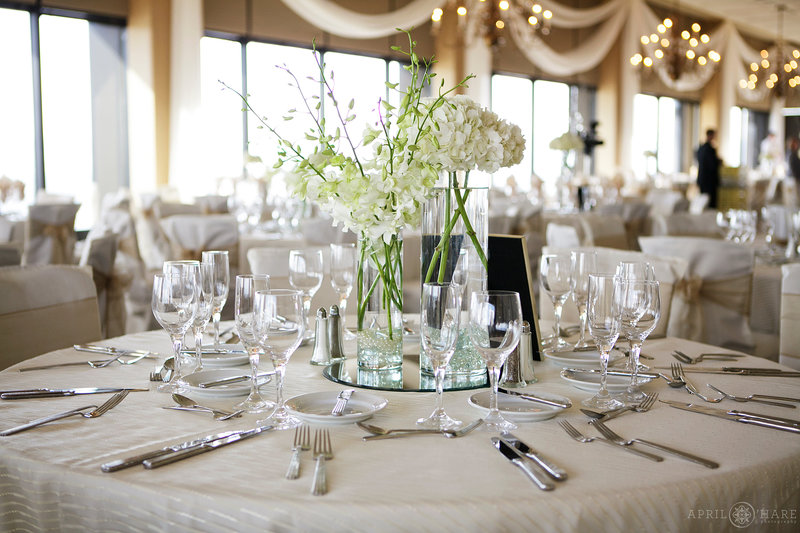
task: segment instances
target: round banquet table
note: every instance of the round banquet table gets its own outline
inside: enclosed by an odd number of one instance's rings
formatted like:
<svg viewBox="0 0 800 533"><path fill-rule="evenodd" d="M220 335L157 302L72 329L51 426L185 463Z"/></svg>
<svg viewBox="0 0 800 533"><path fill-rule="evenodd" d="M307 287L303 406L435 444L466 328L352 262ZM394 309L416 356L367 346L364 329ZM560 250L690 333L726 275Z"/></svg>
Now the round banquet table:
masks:
<svg viewBox="0 0 800 533"><path fill-rule="evenodd" d="M322 497L310 495L313 465L310 452L303 453L301 476L296 480L284 479L295 431L269 431L246 441L153 470L139 466L113 473L101 473L100 464L212 433L255 427L258 414L222 422L203 414L161 409L173 403L168 394L156 392L147 377L156 364L148 359L133 365L93 369L86 365L18 373L18 367L97 358L70 348L48 353L0 372L0 389L92 387L151 387L149 392L132 392L121 404L98 419L70 418L0 439L0 530L5 531L372 531L592 531L797 531L800 496L800 435L730 421L675 409L658 402L650 412L627 414L608 424L622 436L643 438L673 446L721 463L713 470L669 455L659 464L599 443L582 444L573 440L557 425L560 418L569 420L587 435L598 436L578 409L589 393L575 389L559 377L559 368L549 361L535 363L538 382L522 390L548 392L569 397L574 406L550 420L520 424L514 434L566 470L570 477L548 492L539 490L492 446L489 431L477 430L459 439L432 435L363 442L364 431L353 424L330 426L335 458L328 462L329 493ZM386 428L409 427L433 409L434 393L370 391L387 399L389 404L370 421ZM738 395L757 393L800 397L800 378L752 377L693 373L695 383L711 383ZM105 400L107 395L0 402L2 430L45 415ZM345 387L321 377L321 367L309 365L311 347L297 350L286 370L285 397L320 391L338 391ZM657 358L647 364L664 367L673 361L669 353L676 348L693 355L710 347L678 338L647 340L644 352ZM104 341L113 347L171 352L166 333L151 331ZM469 422L482 414L467 402L475 390L446 392L444 405L450 415ZM800 410L724 400L715 407L735 408L798 419ZM644 387L664 400L694 401L684 389L672 389L660 378ZM734 526L731 514L743 502L753 507L755 518L745 530ZM780 367L771 361L746 356L739 366ZM219 400L214 405L229 406L242 398ZM266 385L264 392L274 394L274 386Z"/></svg>

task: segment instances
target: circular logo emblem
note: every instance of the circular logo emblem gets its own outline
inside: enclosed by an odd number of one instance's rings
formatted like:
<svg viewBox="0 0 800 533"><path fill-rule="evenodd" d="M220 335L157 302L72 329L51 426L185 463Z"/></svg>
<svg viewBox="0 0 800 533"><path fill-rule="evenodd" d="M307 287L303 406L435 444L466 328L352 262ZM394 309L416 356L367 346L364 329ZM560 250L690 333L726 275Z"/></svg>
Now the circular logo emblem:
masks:
<svg viewBox="0 0 800 533"><path fill-rule="evenodd" d="M729 519L733 526L740 528L745 528L752 524L755 519L756 514L753 506L746 502L736 502L731 508L729 512Z"/></svg>

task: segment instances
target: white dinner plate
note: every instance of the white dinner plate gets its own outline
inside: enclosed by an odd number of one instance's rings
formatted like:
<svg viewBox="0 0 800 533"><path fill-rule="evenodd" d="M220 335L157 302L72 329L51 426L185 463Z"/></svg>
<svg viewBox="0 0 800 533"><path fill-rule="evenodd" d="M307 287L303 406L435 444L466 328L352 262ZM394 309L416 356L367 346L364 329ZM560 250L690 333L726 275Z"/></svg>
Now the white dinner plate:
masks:
<svg viewBox="0 0 800 533"><path fill-rule="evenodd" d="M531 422L550 419L565 409L559 407L551 406L528 400L516 396L498 393L498 408L503 417L515 422ZM473 394L468 400L469 404L485 413L489 412L490 391L486 390ZM567 403L571 403L570 399L562 396L537 390L534 394L544 399Z"/></svg>
<svg viewBox="0 0 800 533"><path fill-rule="evenodd" d="M247 396L250 392L250 380L231 384L205 388L198 385L201 383L249 374L248 368L221 368L215 369L204 370L187 375L184 379L192 396L215 398ZM264 377L259 380L259 386L268 383L271 377Z"/></svg>
<svg viewBox="0 0 800 533"><path fill-rule="evenodd" d="M225 368L249 364L249 357L241 344L236 344L232 345L223 345L223 349L232 350L229 352L224 352L220 353L216 352L204 353L202 355L203 363L204 367Z"/></svg>
<svg viewBox="0 0 800 533"><path fill-rule="evenodd" d="M541 352L544 358L559 366L566 368L575 368L600 369L600 354L598 350L578 351L568 351L554 352L549 353L546 351ZM613 350L610 355L609 366L624 357L623 353L617 350Z"/></svg>
<svg viewBox="0 0 800 533"><path fill-rule="evenodd" d="M600 388L600 373L588 372L583 372L579 369L562 369L560 374L563 379L578 389L590 392L598 392ZM624 392L630 382L630 378L626 376L607 375L607 390L611 393L617 393ZM643 376L639 376L637 381L640 386L650 382L653 378Z"/></svg>
<svg viewBox="0 0 800 533"><path fill-rule="evenodd" d="M341 416L331 416L331 411L335 406L339 392L335 391L310 393L294 397L286 401L286 407L291 413L305 422L316 424L336 425L353 423L367 419L387 405L387 400L376 395L355 389Z"/></svg>

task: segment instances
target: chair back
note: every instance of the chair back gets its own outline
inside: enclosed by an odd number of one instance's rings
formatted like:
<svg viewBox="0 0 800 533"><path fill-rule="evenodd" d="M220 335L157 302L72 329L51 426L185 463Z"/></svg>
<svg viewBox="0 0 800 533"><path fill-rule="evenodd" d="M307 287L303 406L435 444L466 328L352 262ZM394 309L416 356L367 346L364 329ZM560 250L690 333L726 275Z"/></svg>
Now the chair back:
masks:
<svg viewBox="0 0 800 533"><path fill-rule="evenodd" d="M722 238L722 234L716 220L717 211L710 210L699 214L683 213L675 213L668 215L653 215L651 218L651 234L655 236L667 235L678 236L689 236L711 238Z"/></svg>
<svg viewBox="0 0 800 533"><path fill-rule="evenodd" d="M754 261L753 248L722 240L696 237L662 237L640 237L639 242L644 252L660 256L681 257L687 260L689 265L687 277L679 282L675 292L667 335L680 337L738 350L752 352L754 344L749 321Z"/></svg>
<svg viewBox="0 0 800 533"><path fill-rule="evenodd" d="M92 342L101 339L101 331L95 285L89 268L72 265L42 265L44 266L8 267L0 268L0 326L0 370L34 356L80 343Z"/></svg>
<svg viewBox="0 0 800 533"><path fill-rule="evenodd" d="M200 260L202 250L228 250L231 270L238 267L238 224L236 218L231 215L175 215L163 219L159 222L172 250L172 259L183 260L187 259Z"/></svg>
<svg viewBox="0 0 800 533"><path fill-rule="evenodd" d="M119 273L115 270L118 247L118 236L112 232L102 236L94 236L85 243L79 265L91 267L97 294L99 312L101 323L101 330L104 338L120 336L125 334L126 317L125 294L131 282L131 277L123 273Z"/></svg>
<svg viewBox="0 0 800 533"><path fill-rule="evenodd" d="M597 247L603 247L624 250L630 249L628 242L625 223L622 217L618 215L606 214L599 214L588 212L579 214L579 219L584 226L584 230L586 235L586 241Z"/></svg>
<svg viewBox="0 0 800 533"><path fill-rule="evenodd" d="M552 222L547 225L546 232L546 242L547 246L558 248L576 248L582 245L577 229L573 226L556 223Z"/></svg>
<svg viewBox="0 0 800 533"><path fill-rule="evenodd" d="M780 346L779 363L800 371L800 264L794 263L782 266L780 330Z"/></svg>
<svg viewBox="0 0 800 533"><path fill-rule="evenodd" d="M76 240L74 225L75 217L81 205L75 204L45 204L43 205L30 205L26 225L23 264L30 265L55 264L74 264L74 251Z"/></svg>

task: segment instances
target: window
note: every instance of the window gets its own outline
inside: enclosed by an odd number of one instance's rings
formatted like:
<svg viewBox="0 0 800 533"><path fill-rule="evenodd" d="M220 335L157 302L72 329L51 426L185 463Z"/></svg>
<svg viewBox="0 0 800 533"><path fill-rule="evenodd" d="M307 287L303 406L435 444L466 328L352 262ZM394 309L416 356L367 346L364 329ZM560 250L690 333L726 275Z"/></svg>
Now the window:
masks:
<svg viewBox="0 0 800 533"><path fill-rule="evenodd" d="M525 191L530 190L530 179L533 166L533 151L532 147L533 131L533 120L520 120L521 117L533 117L533 85L529 79L517 77L498 75L493 75L491 89L492 93L491 108L500 118L516 124L520 127L526 142L525 150L522 162L514 167L500 169L494 176L494 186L504 186L507 179L512 176L520 190Z"/></svg>
<svg viewBox="0 0 800 533"><path fill-rule="evenodd" d="M552 183L560 176L563 164L563 155L560 151L551 149L549 145L552 140L569 131L570 127L570 89L568 84L538 80L533 83L534 104L533 109L534 124L533 133L533 172L545 182Z"/></svg>
<svg viewBox="0 0 800 533"><path fill-rule="evenodd" d="M671 176L684 171L693 159L693 151L688 159L684 153L684 146L689 149L683 138L684 125L691 122L684 116L692 111L690 104L668 97L659 97L638 93L634 98L633 112L634 116L631 157L631 167L638 179L642 180L659 173ZM691 128L687 127L687 134L691 134Z"/></svg>

